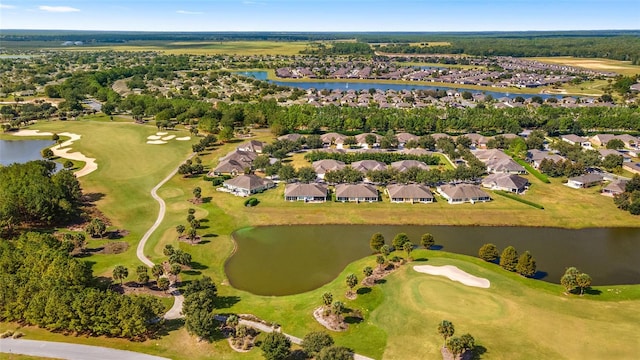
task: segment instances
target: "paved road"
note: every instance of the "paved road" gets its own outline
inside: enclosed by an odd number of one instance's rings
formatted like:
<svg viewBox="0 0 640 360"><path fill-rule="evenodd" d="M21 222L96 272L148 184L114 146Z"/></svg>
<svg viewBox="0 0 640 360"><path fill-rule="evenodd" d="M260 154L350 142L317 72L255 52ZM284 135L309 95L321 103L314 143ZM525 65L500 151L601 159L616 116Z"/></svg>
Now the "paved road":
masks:
<svg viewBox="0 0 640 360"><path fill-rule="evenodd" d="M155 222L143 236L138 244L136 251L136 254L139 260L149 267L153 267L154 263L144 255L144 247L149 238L162 222L166 211L166 205L164 201L157 193L158 190L178 172L179 166L166 177L151 190L151 195L160 205L158 216ZM181 310L182 312L183 297L175 287L171 294L174 296L174 303L172 307L164 316L165 319L176 319L182 317ZM194 153L187 159L190 159L196 154Z"/></svg>
<svg viewBox="0 0 640 360"><path fill-rule="evenodd" d="M103 347L76 344L42 341L15 339L8 338L6 339L0 339L0 353L19 354L34 356L73 360L140 360L169 360L166 358L139 353L130 351L120 350Z"/></svg>

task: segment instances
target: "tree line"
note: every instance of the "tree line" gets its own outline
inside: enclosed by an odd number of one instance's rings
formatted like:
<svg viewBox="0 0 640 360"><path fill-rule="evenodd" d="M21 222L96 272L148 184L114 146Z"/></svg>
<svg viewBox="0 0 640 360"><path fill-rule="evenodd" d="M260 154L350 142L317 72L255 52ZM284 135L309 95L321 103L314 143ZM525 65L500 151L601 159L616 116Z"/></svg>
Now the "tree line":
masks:
<svg viewBox="0 0 640 360"><path fill-rule="evenodd" d="M64 243L47 234L25 233L15 240L0 240L0 280L3 284L0 288L0 321L14 321L39 326L47 330L96 336L121 337L132 339L145 339L152 335L156 328L155 322L165 309L159 300L149 296L125 296L95 286L97 280L93 277L89 263L70 256Z"/></svg>

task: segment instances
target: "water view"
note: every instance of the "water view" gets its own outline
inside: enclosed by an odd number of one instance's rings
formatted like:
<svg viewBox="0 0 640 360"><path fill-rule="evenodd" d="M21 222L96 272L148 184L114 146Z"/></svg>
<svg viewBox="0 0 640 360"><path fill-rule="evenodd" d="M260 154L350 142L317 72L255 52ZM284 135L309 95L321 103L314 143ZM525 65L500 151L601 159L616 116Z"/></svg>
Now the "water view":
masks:
<svg viewBox="0 0 640 360"><path fill-rule="evenodd" d="M14 163L23 163L34 160L42 160L41 151L45 148L53 145L55 141L49 140L0 140L0 164L5 166Z"/></svg>
<svg viewBox="0 0 640 360"><path fill-rule="evenodd" d="M234 287L261 295L286 295L299 293L315 289L331 281L351 262L371 254L369 239L374 232L382 232L388 245L398 232L406 232L416 245L422 234L428 232L433 234L438 248L444 251L476 256L480 247L485 243L494 243L501 250L510 245L514 246L520 254L528 249L536 259L538 272L537 277L544 281L557 283L567 267L574 266L591 275L594 285L640 284L640 252L636 251L640 243L640 228L605 228L574 230L551 228L505 227L408 226L321 225L298 225L294 226L271 226L241 229L234 233L238 248L226 265L227 276Z"/></svg>
<svg viewBox="0 0 640 360"><path fill-rule="evenodd" d="M535 96L539 96L544 99L551 97L561 98L559 96L547 94L512 94L508 92L479 90L458 88L454 86L446 86L440 85L436 86L407 84L395 84L384 82L350 82L342 80L318 82L303 82L279 81L269 80L266 71L244 71L237 74L255 78L256 79L266 81L282 86L295 87L307 90L312 88L319 90L325 89L332 90L336 89L347 90L368 90L372 88L378 90L384 91L389 90L399 91L406 90L434 90L453 89L461 91L469 91L473 93L482 93L486 95L490 95L495 98L508 97L512 98L520 96L526 99Z"/></svg>

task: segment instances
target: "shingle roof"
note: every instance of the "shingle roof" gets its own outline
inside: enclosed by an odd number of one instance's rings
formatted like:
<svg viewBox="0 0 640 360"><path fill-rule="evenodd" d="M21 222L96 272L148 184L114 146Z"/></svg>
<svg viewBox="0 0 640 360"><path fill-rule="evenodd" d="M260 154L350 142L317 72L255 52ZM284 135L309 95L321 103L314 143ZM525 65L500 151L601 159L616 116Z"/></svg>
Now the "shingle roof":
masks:
<svg viewBox="0 0 640 360"><path fill-rule="evenodd" d="M312 163L312 166L317 174L323 174L329 171L333 171L342 169L346 166L344 162L331 159L325 159L321 160L318 160Z"/></svg>
<svg viewBox="0 0 640 360"><path fill-rule="evenodd" d="M419 184L410 184L406 185L400 184L393 184L387 186L387 190L389 194L390 198L401 198L405 199L412 198L410 199L423 198L434 198L431 192L427 186Z"/></svg>
<svg viewBox="0 0 640 360"><path fill-rule="evenodd" d="M489 185L495 185L502 188L517 189L524 189L527 185L529 183L527 179L513 174L491 174L482 180L482 184L486 186Z"/></svg>
<svg viewBox="0 0 640 360"><path fill-rule="evenodd" d="M454 199L475 199L480 198L489 197L487 193L481 190L478 186L470 184L448 184L440 186L440 190L446 194L449 198Z"/></svg>
<svg viewBox="0 0 640 360"><path fill-rule="evenodd" d="M402 160L391 163L391 167L401 172L407 171L410 168L416 167L420 169L427 170L429 169L429 166L428 166L423 162L415 160Z"/></svg>
<svg viewBox="0 0 640 360"><path fill-rule="evenodd" d="M247 175L242 175L232 179L227 180L223 183L237 188L251 190L272 184L273 182L270 180L259 177L253 174Z"/></svg>
<svg viewBox="0 0 640 360"><path fill-rule="evenodd" d="M353 162L351 165L353 168L361 172L366 172L370 170L383 170L387 168L386 164L383 163L379 161L373 160L360 160L362 161Z"/></svg>
<svg viewBox="0 0 640 360"><path fill-rule="evenodd" d="M285 193L285 197L309 196L318 197L326 197L328 191L326 185L314 183L310 184L300 183L292 183L286 185L284 195Z"/></svg>
<svg viewBox="0 0 640 360"><path fill-rule="evenodd" d="M335 189L336 191L336 197L357 198L373 198L378 196L377 190L374 185L364 184L338 184Z"/></svg>

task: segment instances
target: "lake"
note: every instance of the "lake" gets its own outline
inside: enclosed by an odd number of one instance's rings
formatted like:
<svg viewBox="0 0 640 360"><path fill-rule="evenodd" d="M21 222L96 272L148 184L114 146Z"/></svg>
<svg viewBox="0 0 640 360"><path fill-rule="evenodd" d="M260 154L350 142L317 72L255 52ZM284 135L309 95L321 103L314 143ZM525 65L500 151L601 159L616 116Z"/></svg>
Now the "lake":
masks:
<svg viewBox="0 0 640 360"><path fill-rule="evenodd" d="M551 97L561 98L560 96L547 94L512 94L508 92L495 91L458 88L454 86L445 86L441 85L437 86L406 84L395 84L384 82L370 82L365 83L357 82L350 82L343 80L320 82L293 82L268 80L266 71L239 71L238 74L273 83L282 86L302 88L306 90L312 88L319 90L327 89L330 90L338 89L345 90L368 90L372 88L378 90L384 91L389 90L399 91L406 90L440 90L453 89L461 91L469 91L473 93L481 93L492 96L496 99L503 97L513 98L517 96L520 96L526 99L535 96L539 96L544 99Z"/></svg>
<svg viewBox="0 0 640 360"><path fill-rule="evenodd" d="M30 140L23 139L19 140L0 140L0 164L5 165L9 165L13 163L23 163L34 160L42 160L41 152L44 148L49 147L55 144L55 142L51 140Z"/></svg>
<svg viewBox="0 0 640 360"><path fill-rule="evenodd" d="M233 234L238 247L226 264L225 269L230 282L234 287L260 295L285 295L301 293L315 289L331 281L350 263L371 254L369 240L374 232L382 232L389 246L396 233L405 232L416 245L422 234L429 232L433 234L439 249L449 252L477 256L478 250L484 243L495 243L501 252L508 245L513 245L520 254L529 249L537 262L538 278L550 282L557 283L567 267L574 266L590 275L594 285L640 284L640 228L598 228L575 230L553 228L509 227L410 226L345 225L297 225L293 226L270 226L240 229Z"/></svg>

